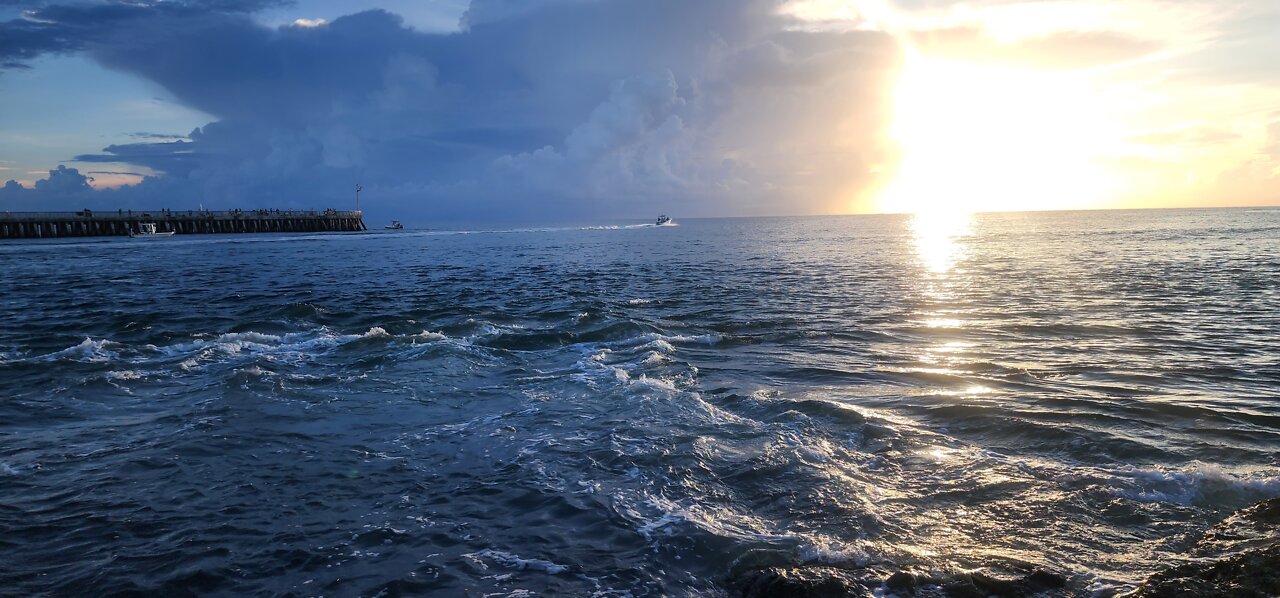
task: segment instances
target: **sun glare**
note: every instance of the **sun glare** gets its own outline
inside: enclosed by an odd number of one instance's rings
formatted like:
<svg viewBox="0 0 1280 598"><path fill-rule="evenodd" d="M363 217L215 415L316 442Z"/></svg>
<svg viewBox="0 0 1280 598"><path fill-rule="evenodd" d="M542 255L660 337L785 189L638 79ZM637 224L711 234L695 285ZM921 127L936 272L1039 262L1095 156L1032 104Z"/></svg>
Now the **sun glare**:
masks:
<svg viewBox="0 0 1280 598"><path fill-rule="evenodd" d="M941 274L947 272L965 257L965 248L961 240L972 233L972 215L962 211L951 212L943 210L917 212L911 217L910 226L917 254L922 264L933 274Z"/></svg>
<svg viewBox="0 0 1280 598"><path fill-rule="evenodd" d="M1108 119L1081 74L1030 71L1011 67L967 63L909 53L895 96L895 119L891 131L902 152L895 178L880 195L880 210L889 212L932 213L1074 208L1096 206L1113 193L1114 184L1101 163L1107 149L1117 143L1117 129Z"/></svg>

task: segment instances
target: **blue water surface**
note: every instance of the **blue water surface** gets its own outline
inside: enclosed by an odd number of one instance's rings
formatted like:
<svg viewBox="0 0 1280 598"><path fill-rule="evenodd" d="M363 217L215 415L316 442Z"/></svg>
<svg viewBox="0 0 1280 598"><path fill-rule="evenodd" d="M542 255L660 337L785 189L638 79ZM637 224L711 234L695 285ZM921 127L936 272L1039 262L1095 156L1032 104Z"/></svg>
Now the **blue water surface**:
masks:
<svg viewBox="0 0 1280 598"><path fill-rule="evenodd" d="M1196 535L1232 511L1280 492L1280 209L686 220L662 227L626 223L523 230L379 231L362 234L177 236L163 240L91 239L0 243L0 593L294 595L733 595L738 581L763 567L832 566L877 581L897 571L1052 571L1068 579L1067 594L1115 594L1179 559Z"/></svg>

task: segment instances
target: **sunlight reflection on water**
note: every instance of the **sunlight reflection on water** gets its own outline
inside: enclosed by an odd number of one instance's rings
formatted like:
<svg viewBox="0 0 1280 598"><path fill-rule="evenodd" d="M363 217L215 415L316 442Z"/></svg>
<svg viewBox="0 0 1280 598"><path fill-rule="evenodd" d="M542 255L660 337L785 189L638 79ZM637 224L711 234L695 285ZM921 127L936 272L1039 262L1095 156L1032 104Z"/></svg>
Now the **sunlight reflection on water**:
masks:
<svg viewBox="0 0 1280 598"><path fill-rule="evenodd" d="M965 328L966 320L958 316L952 306L953 287L957 281L953 268L966 257L965 238L972 234L972 215L961 212L918 213L912 216L910 227L913 242L918 259L927 271L923 277L925 284L922 292L930 305L921 316L925 328L944 330ZM951 374L959 373L949 366L954 360L939 354L956 351L957 339L943 338L937 346L923 348L918 359L929 366L913 370L924 373Z"/></svg>
<svg viewBox="0 0 1280 598"><path fill-rule="evenodd" d="M972 215L964 212L919 213L912 216L911 227L917 254L922 263L932 273L941 274L949 271L966 256L965 246L960 241L972 233Z"/></svg>

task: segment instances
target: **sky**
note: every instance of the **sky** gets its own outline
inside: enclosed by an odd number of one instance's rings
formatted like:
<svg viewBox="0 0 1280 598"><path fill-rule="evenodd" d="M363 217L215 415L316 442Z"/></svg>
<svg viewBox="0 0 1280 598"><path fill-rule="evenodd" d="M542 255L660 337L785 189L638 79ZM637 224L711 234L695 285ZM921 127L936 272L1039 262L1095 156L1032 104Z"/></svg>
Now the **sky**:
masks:
<svg viewBox="0 0 1280 598"><path fill-rule="evenodd" d="M1280 204L1280 6L1272 0L970 0L386 0L366 3L332 0L0 0L0 181L0 210L354 207L353 186L363 184L362 208L371 216L422 223L443 220L541 220L713 216L1267 205Z"/></svg>

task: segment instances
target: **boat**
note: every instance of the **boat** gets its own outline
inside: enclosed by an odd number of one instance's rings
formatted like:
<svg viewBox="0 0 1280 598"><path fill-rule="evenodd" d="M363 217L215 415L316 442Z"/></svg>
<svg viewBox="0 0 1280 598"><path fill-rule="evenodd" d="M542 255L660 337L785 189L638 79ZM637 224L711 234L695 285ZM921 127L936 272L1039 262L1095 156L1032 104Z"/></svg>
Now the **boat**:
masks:
<svg viewBox="0 0 1280 598"><path fill-rule="evenodd" d="M671 218L664 214L659 216L656 222L656 226L661 226L667 224L671 222Z"/></svg>
<svg viewBox="0 0 1280 598"><path fill-rule="evenodd" d="M389 224L385 226L384 225L384 229L393 230L402 230L404 227L402 223L398 220L394 220Z"/></svg>
<svg viewBox="0 0 1280 598"><path fill-rule="evenodd" d="M156 223L139 223L139 231L135 233L131 230L129 233L129 238L147 238L170 237L174 235L176 231L158 232Z"/></svg>

